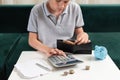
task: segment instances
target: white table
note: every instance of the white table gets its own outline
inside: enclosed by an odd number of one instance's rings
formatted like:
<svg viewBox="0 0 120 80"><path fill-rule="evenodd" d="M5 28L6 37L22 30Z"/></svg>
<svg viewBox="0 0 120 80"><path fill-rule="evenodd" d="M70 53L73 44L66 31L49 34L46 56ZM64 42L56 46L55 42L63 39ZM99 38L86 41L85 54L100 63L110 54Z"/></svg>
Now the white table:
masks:
<svg viewBox="0 0 120 80"><path fill-rule="evenodd" d="M20 77L14 68L8 80L120 80L120 71L109 56L109 55L105 58L107 59L101 60L96 60L93 55L87 55L79 54L75 54L77 55L73 55L77 58L84 61L84 63L77 64L76 66L75 66L64 68L59 69L43 76L38 77L30 79L25 79ZM44 54L41 53L36 51L23 51L17 63L18 63L31 60L32 59L38 58L42 58L47 59ZM72 69L76 72L74 74L70 74L66 76L62 76L63 72L66 71L70 71L68 70ZM90 70L85 70L85 66L88 65L90 66Z"/></svg>

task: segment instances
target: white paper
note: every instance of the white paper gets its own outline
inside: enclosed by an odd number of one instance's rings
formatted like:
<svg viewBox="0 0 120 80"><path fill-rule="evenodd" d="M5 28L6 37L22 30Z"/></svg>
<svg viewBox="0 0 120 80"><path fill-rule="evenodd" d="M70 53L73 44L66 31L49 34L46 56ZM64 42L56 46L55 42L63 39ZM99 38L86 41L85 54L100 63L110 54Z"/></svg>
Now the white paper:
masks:
<svg viewBox="0 0 120 80"><path fill-rule="evenodd" d="M35 59L33 60L32 60L21 63L16 64L15 67L17 69L17 73L18 71L22 76L23 74L23 78L32 78L37 77L48 73L51 72L35 64L37 63L48 68L48 69L52 70L52 67L45 61L41 59L36 59L38 60Z"/></svg>

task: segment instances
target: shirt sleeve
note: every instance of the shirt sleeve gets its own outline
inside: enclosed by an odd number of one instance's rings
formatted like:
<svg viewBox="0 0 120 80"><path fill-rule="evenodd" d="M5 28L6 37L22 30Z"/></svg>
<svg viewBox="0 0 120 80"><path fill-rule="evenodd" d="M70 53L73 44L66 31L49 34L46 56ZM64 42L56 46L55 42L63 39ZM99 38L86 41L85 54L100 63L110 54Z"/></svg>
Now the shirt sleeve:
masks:
<svg viewBox="0 0 120 80"><path fill-rule="evenodd" d="M83 16L82 13L81 9L79 5L77 5L77 9L76 13L77 11L76 22L76 28L84 26Z"/></svg>
<svg viewBox="0 0 120 80"><path fill-rule="evenodd" d="M37 11L34 7L31 11L29 18L27 29L27 31L32 32L37 32Z"/></svg>

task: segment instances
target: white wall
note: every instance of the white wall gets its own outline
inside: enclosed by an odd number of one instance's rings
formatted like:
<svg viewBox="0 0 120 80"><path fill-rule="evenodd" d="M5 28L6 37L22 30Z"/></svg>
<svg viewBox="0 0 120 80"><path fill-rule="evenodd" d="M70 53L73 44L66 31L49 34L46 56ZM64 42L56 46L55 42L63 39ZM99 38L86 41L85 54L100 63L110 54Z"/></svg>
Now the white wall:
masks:
<svg viewBox="0 0 120 80"><path fill-rule="evenodd" d="M87 0L89 4L120 4L120 0Z"/></svg>
<svg viewBox="0 0 120 80"><path fill-rule="evenodd" d="M83 4L120 4L120 0L74 0L78 3Z"/></svg>
<svg viewBox="0 0 120 80"><path fill-rule="evenodd" d="M1 4L33 4L44 1L45 0L0 0Z"/></svg>
<svg viewBox="0 0 120 80"><path fill-rule="evenodd" d="M14 0L15 4L33 4L44 1L45 0Z"/></svg>
<svg viewBox="0 0 120 80"><path fill-rule="evenodd" d="M78 3L83 4L120 4L120 0L72 0L75 1ZM0 4L33 4L44 1L45 0L0 0L0 2L3 2Z"/></svg>
<svg viewBox="0 0 120 80"><path fill-rule="evenodd" d="M12 0L1 0L2 4L13 4L15 2Z"/></svg>

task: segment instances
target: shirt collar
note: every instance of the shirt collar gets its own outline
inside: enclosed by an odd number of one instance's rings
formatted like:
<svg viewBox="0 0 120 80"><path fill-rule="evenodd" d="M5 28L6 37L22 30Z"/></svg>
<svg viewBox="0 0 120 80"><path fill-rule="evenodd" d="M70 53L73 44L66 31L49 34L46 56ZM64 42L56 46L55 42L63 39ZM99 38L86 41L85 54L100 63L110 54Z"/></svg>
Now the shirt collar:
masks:
<svg viewBox="0 0 120 80"><path fill-rule="evenodd" d="M48 16L53 15L48 11L47 6L47 4L46 6L47 2L48 1L44 2L43 7L44 10L46 15ZM70 4L68 4L62 14L67 14L68 12L68 5Z"/></svg>
<svg viewBox="0 0 120 80"><path fill-rule="evenodd" d="M48 11L47 7L46 3L47 5L47 0L45 3L44 1L43 8L44 10L46 15L48 16L52 14Z"/></svg>

